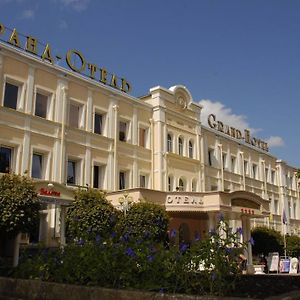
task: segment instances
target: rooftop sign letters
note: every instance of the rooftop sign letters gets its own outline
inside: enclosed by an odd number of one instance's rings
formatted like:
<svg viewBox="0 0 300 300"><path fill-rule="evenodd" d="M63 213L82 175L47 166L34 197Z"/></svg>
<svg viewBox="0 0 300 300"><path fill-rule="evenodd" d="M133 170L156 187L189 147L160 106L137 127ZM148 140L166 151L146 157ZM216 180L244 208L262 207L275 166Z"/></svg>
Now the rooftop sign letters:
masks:
<svg viewBox="0 0 300 300"><path fill-rule="evenodd" d="M68 50L65 56L65 61L68 67L73 71L89 77L91 79L104 84L120 90L127 93L131 91L131 86L127 80L123 78L119 78L114 74L109 74L105 68L99 68L96 64L88 62L86 60L82 53L76 50ZM41 44L37 39L31 36L26 36L24 44L22 46L22 34L19 34L16 29L10 30L0 23L0 36L6 35L6 31L11 31L5 41L11 45L23 50L29 53L37 56L41 58L42 60L54 65L61 60L63 56L59 54L54 54L51 49L51 47L48 43L45 45Z"/></svg>
<svg viewBox="0 0 300 300"><path fill-rule="evenodd" d="M250 135L250 131L247 129L245 129L243 134L239 129L237 129L228 125L223 124L223 122L219 121L216 120L216 116L214 114L210 114L208 117L208 124L211 128L215 129L232 137L236 139L241 139L245 141L248 144L252 145L265 151L268 151L268 144L265 142Z"/></svg>

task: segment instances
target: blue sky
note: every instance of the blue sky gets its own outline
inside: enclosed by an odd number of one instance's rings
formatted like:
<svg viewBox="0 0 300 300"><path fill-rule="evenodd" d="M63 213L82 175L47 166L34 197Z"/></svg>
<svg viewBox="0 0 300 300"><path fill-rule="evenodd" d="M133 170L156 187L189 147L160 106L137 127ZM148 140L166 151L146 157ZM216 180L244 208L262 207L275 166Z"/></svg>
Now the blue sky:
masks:
<svg viewBox="0 0 300 300"><path fill-rule="evenodd" d="M131 82L133 89L131 94L138 96L147 94L150 88L157 85L168 87L178 84L184 84L192 93L194 101L204 104L204 115L210 111L216 113L219 119L239 128L251 128L255 136L270 142L270 153L294 166L300 167L300 119L300 1L286 0L241 0L237 1L197 0L184 1L170 0L106 0L0 0L0 23L12 28L16 27L18 31L36 37L40 42L50 43L54 51L63 53L70 49L80 50L89 61L106 68Z"/></svg>

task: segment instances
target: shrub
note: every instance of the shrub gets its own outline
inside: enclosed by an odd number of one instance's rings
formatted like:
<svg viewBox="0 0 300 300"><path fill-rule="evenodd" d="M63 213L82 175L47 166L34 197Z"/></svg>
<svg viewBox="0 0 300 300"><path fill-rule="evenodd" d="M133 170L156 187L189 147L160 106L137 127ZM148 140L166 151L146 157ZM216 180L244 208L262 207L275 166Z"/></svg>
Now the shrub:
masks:
<svg viewBox="0 0 300 300"><path fill-rule="evenodd" d="M33 233L35 230L39 221L39 212L40 206L35 189L31 180L24 176L12 174L6 174L0 177L0 235L9 235L13 236L20 232L27 233Z"/></svg>
<svg viewBox="0 0 300 300"><path fill-rule="evenodd" d="M118 224L118 231L121 235L128 234L136 240L149 239L153 241L160 242L165 241L167 234L168 225L169 219L167 214L162 206L152 203L146 203L141 202L132 205L126 215L121 218Z"/></svg>
<svg viewBox="0 0 300 300"><path fill-rule="evenodd" d="M255 242L255 243L252 249L253 250L253 254L257 255L260 254L268 255L269 252L278 252L282 255L283 255L284 249L283 242L283 238L280 232L273 230L275 229L270 229L266 227L257 227L252 230L252 236Z"/></svg>
<svg viewBox="0 0 300 300"><path fill-rule="evenodd" d="M287 254L288 256L295 257L299 258L300 256L300 237L299 237L295 235L290 235L292 236L287 235L286 238L286 246Z"/></svg>
<svg viewBox="0 0 300 300"><path fill-rule="evenodd" d="M118 220L119 212L114 208L112 204L107 201L105 197L105 193L94 189L89 189L87 190L77 190L75 193L75 199L71 206L67 209L66 224L66 232L69 239L78 241L85 240L94 240L96 236L103 238L109 236L114 229L114 227Z"/></svg>

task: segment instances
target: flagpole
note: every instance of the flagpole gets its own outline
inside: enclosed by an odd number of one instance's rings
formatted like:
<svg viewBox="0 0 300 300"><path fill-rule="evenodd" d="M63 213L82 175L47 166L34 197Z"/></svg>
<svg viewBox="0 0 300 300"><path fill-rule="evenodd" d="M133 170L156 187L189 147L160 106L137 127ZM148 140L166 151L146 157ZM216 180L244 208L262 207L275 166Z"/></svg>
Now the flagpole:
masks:
<svg viewBox="0 0 300 300"><path fill-rule="evenodd" d="M286 224L284 224L284 235L283 233L284 241L284 253L285 259L287 257L286 248Z"/></svg>

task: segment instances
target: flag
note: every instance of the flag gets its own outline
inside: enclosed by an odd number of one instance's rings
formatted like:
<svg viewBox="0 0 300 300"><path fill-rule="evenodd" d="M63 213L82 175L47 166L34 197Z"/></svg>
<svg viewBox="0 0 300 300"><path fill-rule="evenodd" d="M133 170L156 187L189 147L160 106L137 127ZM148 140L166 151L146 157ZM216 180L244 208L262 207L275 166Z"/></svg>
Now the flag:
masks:
<svg viewBox="0 0 300 300"><path fill-rule="evenodd" d="M283 209L283 211L282 220L283 224L287 224L287 219L285 211L285 209Z"/></svg>

